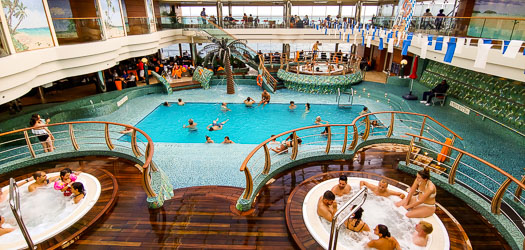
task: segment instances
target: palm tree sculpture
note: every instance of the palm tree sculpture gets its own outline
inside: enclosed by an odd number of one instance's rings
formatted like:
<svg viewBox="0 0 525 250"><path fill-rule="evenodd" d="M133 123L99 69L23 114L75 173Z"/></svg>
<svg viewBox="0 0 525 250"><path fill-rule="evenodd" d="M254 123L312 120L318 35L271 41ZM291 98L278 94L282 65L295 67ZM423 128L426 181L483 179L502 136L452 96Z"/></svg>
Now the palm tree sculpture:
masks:
<svg viewBox="0 0 525 250"><path fill-rule="evenodd" d="M227 82L227 94L234 94L235 92L232 69L231 68L230 56L235 55L239 56L239 58L243 58L244 54L250 54L249 50L246 45L245 41L237 39L230 42L228 39L222 38L223 39L209 38L214 43L204 47L200 52L206 55L204 59L203 65L212 65L217 57L223 62L226 74Z"/></svg>

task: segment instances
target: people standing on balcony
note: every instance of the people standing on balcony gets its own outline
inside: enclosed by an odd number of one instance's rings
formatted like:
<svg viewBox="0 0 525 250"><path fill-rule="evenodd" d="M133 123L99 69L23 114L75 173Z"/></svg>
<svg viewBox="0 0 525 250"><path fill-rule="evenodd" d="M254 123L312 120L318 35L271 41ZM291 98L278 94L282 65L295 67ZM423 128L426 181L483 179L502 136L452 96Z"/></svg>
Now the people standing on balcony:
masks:
<svg viewBox="0 0 525 250"><path fill-rule="evenodd" d="M244 26L244 28L246 28L248 24L248 17L246 13L244 13L242 21Z"/></svg>
<svg viewBox="0 0 525 250"><path fill-rule="evenodd" d="M430 9L426 9L426 11L423 15L422 23L423 21L422 29L427 29L427 27L431 26L432 16L433 16L431 12L430 14Z"/></svg>
<svg viewBox="0 0 525 250"><path fill-rule="evenodd" d="M205 9L204 7L200 14L201 19L202 23L202 24L206 24L206 19L207 15L206 14Z"/></svg>
<svg viewBox="0 0 525 250"><path fill-rule="evenodd" d="M257 27L258 27L260 21L257 15L254 20L254 26Z"/></svg>
<svg viewBox="0 0 525 250"><path fill-rule="evenodd" d="M253 27L253 23L254 19L251 13L248 18L248 25L249 27Z"/></svg>
<svg viewBox="0 0 525 250"><path fill-rule="evenodd" d="M436 29L439 31L443 23L444 18L443 17L445 16L444 11L444 9L440 9L439 11L438 18L436 18Z"/></svg>
<svg viewBox="0 0 525 250"><path fill-rule="evenodd" d="M318 48L319 50L319 45L320 45L319 41L315 41L317 42L314 44L312 48L313 54L312 60L316 60L317 54Z"/></svg>
<svg viewBox="0 0 525 250"><path fill-rule="evenodd" d="M141 81L145 80L144 71L144 64L140 59L138 65L139 77L139 81Z"/></svg>
<svg viewBox="0 0 525 250"><path fill-rule="evenodd" d="M215 24L216 24L216 20L217 20L213 14L211 17L210 15L209 22Z"/></svg>

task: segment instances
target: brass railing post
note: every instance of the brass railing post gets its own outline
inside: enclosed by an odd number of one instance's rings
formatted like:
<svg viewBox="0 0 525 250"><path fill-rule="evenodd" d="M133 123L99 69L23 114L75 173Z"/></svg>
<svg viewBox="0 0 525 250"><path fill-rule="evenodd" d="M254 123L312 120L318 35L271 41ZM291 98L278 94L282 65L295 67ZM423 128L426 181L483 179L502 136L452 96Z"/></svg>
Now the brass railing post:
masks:
<svg viewBox="0 0 525 250"><path fill-rule="evenodd" d="M327 129L327 143L325 151L328 154L330 152L331 142L331 136L332 138L331 131L331 126L328 126Z"/></svg>
<svg viewBox="0 0 525 250"><path fill-rule="evenodd" d="M455 177L458 166L461 159L463 155L463 153L461 152L459 152L454 162L451 167L448 180L449 184L453 185L454 183L455 185Z"/></svg>
<svg viewBox="0 0 525 250"><path fill-rule="evenodd" d="M79 146L76 140L76 138L74 132L73 124L69 124L69 131L70 139L75 150L77 151L79 150Z"/></svg>
<svg viewBox="0 0 525 250"><path fill-rule="evenodd" d="M392 136L394 127L394 120L395 122L394 114L396 113L391 113L391 119L390 124L386 137L389 138Z"/></svg>
<svg viewBox="0 0 525 250"><path fill-rule="evenodd" d="M519 186L518 186L515 192L515 196L514 199L515 201L519 201L521 194L523 189ZM523 176L521 180L521 183L525 184L525 176Z"/></svg>
<svg viewBox="0 0 525 250"><path fill-rule="evenodd" d="M425 116L422 123L420 131L419 136L423 136L424 129L426 122L427 117ZM419 138L418 141L421 142L421 138Z"/></svg>
<svg viewBox="0 0 525 250"><path fill-rule="evenodd" d="M369 117L368 114L365 118L365 130L362 137L363 141L366 141L369 136L370 132L370 126L371 126Z"/></svg>
<svg viewBox="0 0 525 250"><path fill-rule="evenodd" d="M28 135L27 130L24 130L24 134L25 140L29 150L32 157L32 158L36 158L36 155L32 146L30 139Z"/></svg>
<svg viewBox="0 0 525 250"><path fill-rule="evenodd" d="M342 149L342 150L343 155L346 151L346 147L348 138L348 126L345 126L344 129L345 129L344 136L343 144Z"/></svg>
<svg viewBox="0 0 525 250"><path fill-rule="evenodd" d="M133 128L131 139L131 146L132 150L136 157L138 157L142 156L142 153L141 155L140 150L137 144L137 136L136 132L138 132L134 129Z"/></svg>
<svg viewBox="0 0 525 250"><path fill-rule="evenodd" d="M412 138L410 142L406 157L406 165L407 167L410 163L411 156L414 144L415 138L416 137L412 137Z"/></svg>
<svg viewBox="0 0 525 250"><path fill-rule="evenodd" d="M510 184L511 183L511 179L509 178L507 178L502 184L499 189L498 189L491 202L491 212L495 214L500 214L501 212L501 205L502 199L506 190Z"/></svg>
<svg viewBox="0 0 525 250"><path fill-rule="evenodd" d="M243 199L247 199L250 197L253 190L253 180L248 168L247 167L243 170L245 174L246 184L245 193L244 191Z"/></svg>
<svg viewBox="0 0 525 250"><path fill-rule="evenodd" d="M110 137L109 130L109 124L106 123L105 126L104 133L105 137L105 141L107 146L110 150L113 150L115 147L112 142Z"/></svg>
<svg viewBox="0 0 525 250"><path fill-rule="evenodd" d="M150 175L150 168L147 168L142 171L142 181L141 181L145 191L147 193L148 197L155 197L157 196L151 186L151 179L149 175Z"/></svg>
<svg viewBox="0 0 525 250"><path fill-rule="evenodd" d="M357 144L359 137L357 127L354 123L353 128L354 130L353 135L353 139L351 145L349 146L349 150L354 150L357 145Z"/></svg>
<svg viewBox="0 0 525 250"><path fill-rule="evenodd" d="M266 144L262 147L264 148L265 160L263 174L267 175L269 173L271 166L271 159L269 150L267 144Z"/></svg>
<svg viewBox="0 0 525 250"><path fill-rule="evenodd" d="M296 159L298 152L298 140L295 130L292 135L292 142L293 140L292 150L291 159L294 160Z"/></svg>

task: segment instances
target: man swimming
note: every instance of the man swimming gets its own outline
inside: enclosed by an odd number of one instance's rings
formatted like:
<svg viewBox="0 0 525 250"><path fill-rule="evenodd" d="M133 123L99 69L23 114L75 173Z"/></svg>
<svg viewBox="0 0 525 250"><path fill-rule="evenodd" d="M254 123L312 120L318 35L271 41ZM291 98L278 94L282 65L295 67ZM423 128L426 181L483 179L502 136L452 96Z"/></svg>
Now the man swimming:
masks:
<svg viewBox="0 0 525 250"><path fill-rule="evenodd" d="M332 219L337 210L337 203L333 202L335 201L335 195L330 191L326 191L319 199L317 207L317 214L332 223Z"/></svg>
<svg viewBox="0 0 525 250"><path fill-rule="evenodd" d="M56 176L48 179L46 173L42 171L38 171L33 174L33 177L35 180L36 181L28 186L28 191L30 192L34 192L37 188L46 186L50 183L53 183L60 178L60 176Z"/></svg>
<svg viewBox="0 0 525 250"><path fill-rule="evenodd" d="M333 187L332 187L331 191L337 196L342 196L350 193L351 189L351 186L347 184L347 176L343 175L341 175L339 179L339 183Z"/></svg>
<svg viewBox="0 0 525 250"><path fill-rule="evenodd" d="M399 196L402 200L406 196L402 193L394 191L388 189L388 183L383 179L379 182L378 186L368 183L364 181L360 181L360 187L365 186L375 194L375 195L380 196L387 197L392 195Z"/></svg>
<svg viewBox="0 0 525 250"><path fill-rule="evenodd" d="M289 109L292 110L296 109L297 108L297 104L296 106L294 101L290 101Z"/></svg>
<svg viewBox="0 0 525 250"><path fill-rule="evenodd" d="M223 122L218 123L219 118L218 118L211 123L213 124L209 124L207 127L208 130L211 131L221 130L223 127L223 125L230 119L228 119Z"/></svg>
<svg viewBox="0 0 525 250"><path fill-rule="evenodd" d="M189 128L189 130L197 130L197 123L194 122L193 119L189 119L188 122L190 124L186 125L183 125L183 128Z"/></svg>

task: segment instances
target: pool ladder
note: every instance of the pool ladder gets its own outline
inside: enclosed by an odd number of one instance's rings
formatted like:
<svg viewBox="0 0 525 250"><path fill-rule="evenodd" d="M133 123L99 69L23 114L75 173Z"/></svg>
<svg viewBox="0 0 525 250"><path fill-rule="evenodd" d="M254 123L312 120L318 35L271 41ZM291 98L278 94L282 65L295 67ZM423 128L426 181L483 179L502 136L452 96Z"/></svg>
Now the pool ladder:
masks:
<svg viewBox="0 0 525 250"><path fill-rule="evenodd" d="M10 178L9 193L9 202L11 209L25 239L29 249L35 249L34 243L33 242L23 221L20 209L20 197L17 184L15 180L12 178Z"/></svg>
<svg viewBox="0 0 525 250"><path fill-rule="evenodd" d="M351 103L349 104L340 104L341 99L341 95L344 94L345 94L344 89L341 93L341 88L338 88L337 91L337 95L336 99L338 106L339 107L343 107L352 106L353 104L354 95L354 91L353 88L350 88L350 91L348 101ZM346 91L347 95L348 93Z"/></svg>
<svg viewBox="0 0 525 250"><path fill-rule="evenodd" d="M337 242L339 230L341 225L360 208L361 208L364 203L367 199L368 191L367 187L364 187L348 201L334 214L331 224L330 240L329 243L328 250L335 250L337 246ZM360 195L363 195L363 198L361 202L353 209L352 209L350 213L344 217L344 219L339 222L337 222L337 220L342 211L354 202Z"/></svg>

